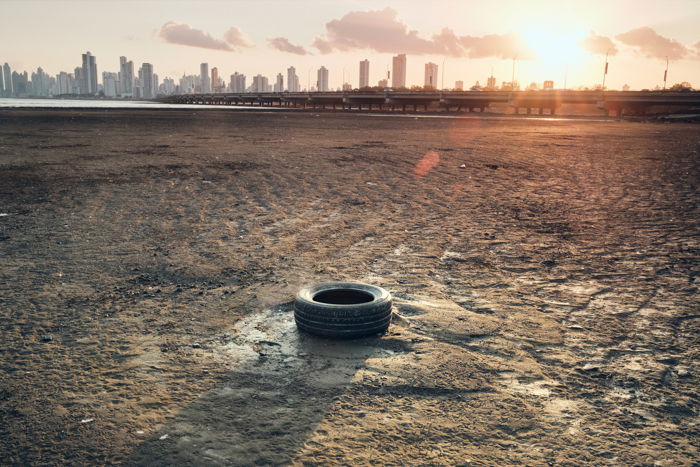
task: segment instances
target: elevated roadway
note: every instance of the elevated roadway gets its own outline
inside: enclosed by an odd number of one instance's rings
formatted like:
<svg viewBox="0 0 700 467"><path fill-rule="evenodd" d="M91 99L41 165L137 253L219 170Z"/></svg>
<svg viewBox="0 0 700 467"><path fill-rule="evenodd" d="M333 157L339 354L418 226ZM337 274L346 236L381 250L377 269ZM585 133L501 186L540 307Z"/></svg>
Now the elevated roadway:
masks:
<svg viewBox="0 0 700 467"><path fill-rule="evenodd" d="M554 114L562 104L593 104L613 115L622 116L626 113L646 114L652 106L691 107L700 107L700 92L635 91L564 91L560 90L534 91L433 91L386 91L307 92L190 94L168 96L157 99L162 102L188 104L297 107L321 109L370 110L416 111L441 108L450 111L473 111L478 109L482 112L494 103L507 104L518 113L523 109L529 114L533 112Z"/></svg>

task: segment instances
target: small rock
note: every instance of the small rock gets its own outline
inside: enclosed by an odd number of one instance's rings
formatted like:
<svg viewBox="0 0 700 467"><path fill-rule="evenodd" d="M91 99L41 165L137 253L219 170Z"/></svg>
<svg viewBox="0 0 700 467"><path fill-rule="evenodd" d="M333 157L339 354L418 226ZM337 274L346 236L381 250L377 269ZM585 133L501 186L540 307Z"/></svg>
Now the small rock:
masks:
<svg viewBox="0 0 700 467"><path fill-rule="evenodd" d="M170 436L167 434L162 435L160 438L159 436L159 440L164 440L168 438Z"/></svg>
<svg viewBox="0 0 700 467"><path fill-rule="evenodd" d="M462 164L458 167L463 169L466 168L466 164Z"/></svg>
<svg viewBox="0 0 700 467"><path fill-rule="evenodd" d="M53 340L53 336L49 334L42 336L42 341L45 342L49 342Z"/></svg>
<svg viewBox="0 0 700 467"><path fill-rule="evenodd" d="M589 363L580 368L583 371L599 371L600 369L600 365L595 364L591 364Z"/></svg>
<svg viewBox="0 0 700 467"><path fill-rule="evenodd" d="M192 346L192 348L198 349L202 347L201 344L197 343L193 343Z"/></svg>
<svg viewBox="0 0 700 467"><path fill-rule="evenodd" d="M686 367L678 366L680 367L676 367L676 372L679 377L685 377L689 376L690 373Z"/></svg>
<svg viewBox="0 0 700 467"><path fill-rule="evenodd" d="M93 422L95 420L92 418L88 418L90 419L82 419L80 423L84 424Z"/></svg>

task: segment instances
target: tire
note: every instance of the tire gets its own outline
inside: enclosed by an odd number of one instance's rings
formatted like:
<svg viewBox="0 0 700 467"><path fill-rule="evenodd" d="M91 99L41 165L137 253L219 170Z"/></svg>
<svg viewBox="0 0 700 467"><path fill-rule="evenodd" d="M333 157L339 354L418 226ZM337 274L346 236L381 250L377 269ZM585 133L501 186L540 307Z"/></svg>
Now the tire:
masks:
<svg viewBox="0 0 700 467"><path fill-rule="evenodd" d="M294 315L296 324L299 330L322 337L343 338L355 338L378 334L386 332L391 321L392 305L392 298L388 291L376 286L354 282L330 282L316 285L302 289L297 295L294 302Z"/></svg>

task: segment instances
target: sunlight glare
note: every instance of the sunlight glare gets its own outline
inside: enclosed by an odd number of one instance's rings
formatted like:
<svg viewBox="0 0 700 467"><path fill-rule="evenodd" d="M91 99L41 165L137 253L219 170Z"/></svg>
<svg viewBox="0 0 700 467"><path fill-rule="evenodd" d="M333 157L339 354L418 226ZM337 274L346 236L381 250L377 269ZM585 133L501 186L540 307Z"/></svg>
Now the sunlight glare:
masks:
<svg viewBox="0 0 700 467"><path fill-rule="evenodd" d="M523 30L521 34L526 46L530 49L537 55L537 59L547 64L560 65L571 63L580 60L584 57L584 52L580 44L581 40L585 37L585 31L567 30L569 31L548 29L541 27L536 28L534 27Z"/></svg>

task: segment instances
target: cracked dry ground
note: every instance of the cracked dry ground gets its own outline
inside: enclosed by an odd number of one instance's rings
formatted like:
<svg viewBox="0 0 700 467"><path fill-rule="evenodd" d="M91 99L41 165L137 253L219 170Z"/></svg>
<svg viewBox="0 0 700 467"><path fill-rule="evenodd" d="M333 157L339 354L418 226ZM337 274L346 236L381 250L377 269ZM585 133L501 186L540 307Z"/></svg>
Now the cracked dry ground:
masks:
<svg viewBox="0 0 700 467"><path fill-rule="evenodd" d="M506 464L693 465L698 458L698 277L700 132L698 126L511 118L444 119L337 114L206 111L0 111L0 465L136 464L145 465L349 464L502 465ZM331 279L360 280L383 286L394 294L396 315L387 336L337 344L296 333L289 303L301 285Z"/></svg>

